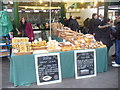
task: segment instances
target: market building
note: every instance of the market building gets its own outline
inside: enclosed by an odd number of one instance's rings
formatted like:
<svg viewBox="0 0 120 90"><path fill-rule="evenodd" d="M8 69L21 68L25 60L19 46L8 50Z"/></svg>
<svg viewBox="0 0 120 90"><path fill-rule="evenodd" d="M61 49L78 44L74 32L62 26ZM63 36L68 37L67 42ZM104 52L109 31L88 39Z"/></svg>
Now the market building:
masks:
<svg viewBox="0 0 120 90"><path fill-rule="evenodd" d="M15 1L9 0L3 0L0 4L1 11L0 12L0 41L1 39L0 45L1 49L0 50L0 55L1 61L0 59L2 70L1 69L2 83L2 88L48 88L119 88L118 79L119 79L118 74L118 67L120 67L120 62L119 58L120 54L119 51L120 23L119 25L120 19L120 1L116 1L92 0L91 1L85 0L76 0L72 1L68 0L40 0L36 1L32 0L28 1L28 0L24 1L20 0Z"/></svg>

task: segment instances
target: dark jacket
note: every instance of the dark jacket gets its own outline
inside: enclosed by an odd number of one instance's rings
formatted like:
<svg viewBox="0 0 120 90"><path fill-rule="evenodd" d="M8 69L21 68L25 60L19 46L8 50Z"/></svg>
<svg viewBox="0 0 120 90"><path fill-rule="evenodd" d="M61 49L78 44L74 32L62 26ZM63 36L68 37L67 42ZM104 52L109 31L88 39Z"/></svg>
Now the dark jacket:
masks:
<svg viewBox="0 0 120 90"><path fill-rule="evenodd" d="M84 23L84 27L87 28L89 28L89 22L90 21L86 20L82 23Z"/></svg>
<svg viewBox="0 0 120 90"><path fill-rule="evenodd" d="M101 37L100 36L100 41L104 42L102 43L104 44L108 47L112 46L113 45L112 41L110 37L111 31L111 27L108 27L100 29ZM103 26L108 24L104 22L101 22L100 26Z"/></svg>
<svg viewBox="0 0 120 90"><path fill-rule="evenodd" d="M68 27L69 25L69 20L65 19L64 22L64 26Z"/></svg>
<svg viewBox="0 0 120 90"><path fill-rule="evenodd" d="M101 21L98 19L91 19L89 23L89 33L91 34L95 33L95 38L98 42L100 39L100 35L101 37L100 32L100 31L98 27L100 25Z"/></svg>
<svg viewBox="0 0 120 90"><path fill-rule="evenodd" d="M116 28L116 40L120 40L120 23L119 21L116 25L115 30Z"/></svg>
<svg viewBox="0 0 120 90"><path fill-rule="evenodd" d="M89 23L89 30L91 31L88 31L92 34L96 32L97 32L98 28L99 24L100 26L101 21L98 19L91 19Z"/></svg>
<svg viewBox="0 0 120 90"><path fill-rule="evenodd" d="M75 31L80 29L80 25L78 23L76 19L71 19L69 23L69 28L70 26L71 30Z"/></svg>

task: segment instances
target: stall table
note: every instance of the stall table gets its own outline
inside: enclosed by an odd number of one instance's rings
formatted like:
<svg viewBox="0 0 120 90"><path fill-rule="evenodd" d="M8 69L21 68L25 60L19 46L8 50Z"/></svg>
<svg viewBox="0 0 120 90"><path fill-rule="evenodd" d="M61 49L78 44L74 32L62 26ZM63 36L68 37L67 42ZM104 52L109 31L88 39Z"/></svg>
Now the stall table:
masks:
<svg viewBox="0 0 120 90"><path fill-rule="evenodd" d="M12 54L10 62L10 83L11 81L14 85L15 86L28 85L34 83L38 82L37 81L36 78L35 61L34 56L33 54L29 55L24 55L16 56ZM74 62L74 51L66 51L64 52L54 52L56 53L60 53L60 57L61 67L62 78L68 78L75 77ZM97 48L96 51L96 60L97 72L106 72L107 70L108 64L108 60L107 49L106 47L104 48Z"/></svg>

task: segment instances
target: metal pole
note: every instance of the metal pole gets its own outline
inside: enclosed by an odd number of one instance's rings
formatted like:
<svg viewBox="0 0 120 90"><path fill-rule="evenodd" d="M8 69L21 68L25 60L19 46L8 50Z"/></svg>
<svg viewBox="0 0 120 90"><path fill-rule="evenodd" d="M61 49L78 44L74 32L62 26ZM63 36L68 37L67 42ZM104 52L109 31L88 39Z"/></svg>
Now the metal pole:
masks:
<svg viewBox="0 0 120 90"><path fill-rule="evenodd" d="M14 24L15 28L18 28L19 22L19 14L18 10L19 2L14 2Z"/></svg>
<svg viewBox="0 0 120 90"><path fill-rule="evenodd" d="M108 18L108 3L110 2L104 2L104 18Z"/></svg>
<svg viewBox="0 0 120 90"><path fill-rule="evenodd" d="M63 3L62 2L60 6L61 8L61 18L66 17L66 13L65 4Z"/></svg>
<svg viewBox="0 0 120 90"><path fill-rule="evenodd" d="M50 0L49 4L50 8L50 13L49 11L50 16L49 14L50 18L49 16L50 22L49 20L50 24L50 35L49 40L51 40L52 29L51 26L51 17L52 19L51 14L51 0Z"/></svg>
<svg viewBox="0 0 120 90"><path fill-rule="evenodd" d="M97 15L99 15L99 5L97 8Z"/></svg>

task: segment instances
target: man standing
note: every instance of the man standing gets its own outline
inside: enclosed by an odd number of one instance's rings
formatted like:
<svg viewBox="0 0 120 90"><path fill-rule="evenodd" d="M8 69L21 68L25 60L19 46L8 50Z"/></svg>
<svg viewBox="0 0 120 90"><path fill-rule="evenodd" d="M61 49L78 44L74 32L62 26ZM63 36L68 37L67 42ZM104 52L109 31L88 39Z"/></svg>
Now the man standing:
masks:
<svg viewBox="0 0 120 90"><path fill-rule="evenodd" d="M77 31L80 29L80 26L77 21L75 16L72 16L72 18L69 23L69 27L72 29L70 30Z"/></svg>
<svg viewBox="0 0 120 90"><path fill-rule="evenodd" d="M95 13L93 13L92 16L92 18L89 23L89 33L94 35L96 40L96 41L100 41L101 33L100 34L100 29L97 27L99 26L101 22L98 18L98 15Z"/></svg>
<svg viewBox="0 0 120 90"><path fill-rule="evenodd" d="M120 67L120 16L118 16L116 20L117 20L117 23L115 28L116 30L116 59L114 63L111 65L114 67Z"/></svg>

